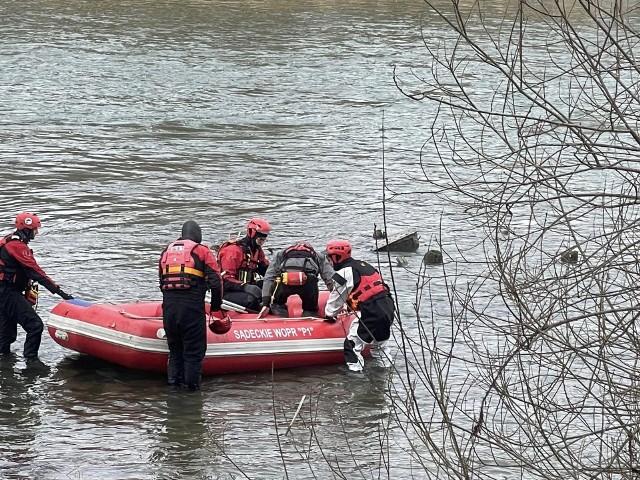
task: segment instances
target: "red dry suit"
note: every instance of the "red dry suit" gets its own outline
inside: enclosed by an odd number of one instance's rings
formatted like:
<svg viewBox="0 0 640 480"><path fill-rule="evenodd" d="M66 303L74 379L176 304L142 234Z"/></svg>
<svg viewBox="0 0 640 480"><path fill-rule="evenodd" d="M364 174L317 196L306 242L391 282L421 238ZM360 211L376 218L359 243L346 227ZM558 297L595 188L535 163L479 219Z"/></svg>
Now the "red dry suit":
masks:
<svg viewBox="0 0 640 480"><path fill-rule="evenodd" d="M234 291L233 284L240 286L245 283L256 284L256 274L261 275L265 275L269 262L262 248L258 246L251 248L252 240L245 236L243 239L232 242L227 242L222 245L218 252L218 258L225 286L230 291Z"/></svg>

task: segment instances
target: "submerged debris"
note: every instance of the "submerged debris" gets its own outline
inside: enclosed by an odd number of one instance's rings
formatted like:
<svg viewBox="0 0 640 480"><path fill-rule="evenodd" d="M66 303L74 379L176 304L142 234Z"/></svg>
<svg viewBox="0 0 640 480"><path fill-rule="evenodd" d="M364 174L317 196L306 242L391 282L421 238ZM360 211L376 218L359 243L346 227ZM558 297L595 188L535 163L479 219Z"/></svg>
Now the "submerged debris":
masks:
<svg viewBox="0 0 640 480"><path fill-rule="evenodd" d="M386 241L384 244L374 249L374 251L379 252L393 251L398 252L414 252L418 250L419 244L418 232L412 231L385 237Z"/></svg>
<svg viewBox="0 0 640 480"><path fill-rule="evenodd" d="M442 253L438 250L430 250L424 255L423 260L423 262L428 265L441 264L443 263L443 257Z"/></svg>
<svg viewBox="0 0 640 480"><path fill-rule="evenodd" d="M562 253L560 259L562 263L567 263L574 264L578 262L579 256L578 252L575 250L570 249Z"/></svg>
<svg viewBox="0 0 640 480"><path fill-rule="evenodd" d="M408 265L408 261L406 257L400 256L396 258L397 264L397 266L401 267L405 267Z"/></svg>
<svg viewBox="0 0 640 480"><path fill-rule="evenodd" d="M375 229L377 230L374 230L373 237L375 239L381 239L386 238L386 232L383 231L379 229Z"/></svg>

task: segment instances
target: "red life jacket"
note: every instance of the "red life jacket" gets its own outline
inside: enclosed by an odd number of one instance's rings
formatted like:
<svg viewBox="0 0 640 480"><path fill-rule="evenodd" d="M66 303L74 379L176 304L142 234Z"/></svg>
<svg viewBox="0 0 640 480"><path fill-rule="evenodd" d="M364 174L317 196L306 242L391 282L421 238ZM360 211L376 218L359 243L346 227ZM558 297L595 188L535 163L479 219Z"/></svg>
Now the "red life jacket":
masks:
<svg viewBox="0 0 640 480"><path fill-rule="evenodd" d="M301 242L293 245L284 250L282 254L282 260L279 269L282 272L304 272L308 275L317 275L320 268L320 261L315 251L311 245L305 242Z"/></svg>
<svg viewBox="0 0 640 480"><path fill-rule="evenodd" d="M384 283L380 274L375 268L363 261L352 262L350 266L360 274L360 280L349 296L348 301L350 306L353 310L357 309L359 304L368 300L381 293L390 291L385 283Z"/></svg>
<svg viewBox="0 0 640 480"><path fill-rule="evenodd" d="M311 255L315 255L316 253L314 249L313 249L311 245L305 242L301 242L293 245L284 250L285 257L290 255L290 253L295 252L305 252Z"/></svg>
<svg viewBox="0 0 640 480"><path fill-rule="evenodd" d="M241 240L232 241L224 242L219 248L218 252L222 251L225 247L232 245L240 247L243 253L243 260L237 268L237 280L241 283L256 284L256 274L259 263L257 259L259 255L259 250L252 252L250 248ZM220 262L220 252L217 256Z"/></svg>
<svg viewBox="0 0 640 480"><path fill-rule="evenodd" d="M16 268L12 268L4 263L2 260L2 256L0 254L0 280L9 281L7 282L15 283L17 270ZM19 240L19 237L13 234L10 234L0 239L0 251L9 241Z"/></svg>
<svg viewBox="0 0 640 480"><path fill-rule="evenodd" d="M204 268L204 262L198 258L198 261L194 258L193 251L199 244L191 240L178 240L170 244L166 249L162 256L160 264L161 268L161 290L176 289L188 289L197 285L198 281L203 282L205 277Z"/></svg>

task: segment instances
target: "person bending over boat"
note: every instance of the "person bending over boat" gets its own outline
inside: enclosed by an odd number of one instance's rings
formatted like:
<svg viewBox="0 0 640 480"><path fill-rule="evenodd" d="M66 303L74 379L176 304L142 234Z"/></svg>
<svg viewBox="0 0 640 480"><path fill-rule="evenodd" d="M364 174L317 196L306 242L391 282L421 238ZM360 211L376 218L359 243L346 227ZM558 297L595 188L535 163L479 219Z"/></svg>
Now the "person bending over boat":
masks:
<svg viewBox="0 0 640 480"><path fill-rule="evenodd" d="M219 266L210 248L202 244L202 235L200 226L194 220L188 220L183 224L181 237L167 246L160 255L159 268L160 289L163 295L162 309L163 313L163 323L169 349L168 374L168 384L175 388L185 387L189 390L198 390L200 386L203 361L207 350L205 297L207 290L211 290L211 312L220 311L222 300L222 283Z"/></svg>
<svg viewBox="0 0 640 480"><path fill-rule="evenodd" d="M345 240L331 240L326 247L326 253L336 271L334 278L334 289L329 296L325 309L326 321L333 322L336 316L346 305L352 310L360 313L352 323L344 344L344 352L346 364L351 371L362 371L364 363L362 352L366 345L372 345L371 354L385 367L391 366L388 342L395 313L395 304L390 294L388 286L384 283L380 274L374 267L366 262L351 258L351 244Z"/></svg>
<svg viewBox="0 0 640 480"><path fill-rule="evenodd" d="M0 354L5 355L9 354L11 344L17 339L17 325L19 324L26 332L23 354L28 361L37 359L42 334L44 327L42 320L33 307L37 298L29 292L32 282L36 282L44 287L53 294L57 294L66 301L74 298L70 295L64 292L44 271L37 263L28 244L37 234L42 223L36 213L20 212L15 219L15 231L0 240Z"/></svg>
<svg viewBox="0 0 640 480"><path fill-rule="evenodd" d="M260 302L262 294L261 288L262 282L257 280L257 276L264 276L269 266L269 262L262 248L272 227L266 220L259 218L253 218L248 223L246 229L246 236L241 239L224 243L218 250L218 260L221 268L224 287L224 300L241 306L247 309L257 311L260 307Z"/></svg>
<svg viewBox="0 0 640 480"><path fill-rule="evenodd" d="M302 301L302 317L318 317L318 275L322 278L328 289L332 289L332 277L335 273L330 263L324 255L317 254L312 245L306 242L300 242L278 252L265 273L262 291L262 300L263 308L270 308L272 314L284 317L289 317L287 305L287 300L290 296L295 294L299 295Z"/></svg>

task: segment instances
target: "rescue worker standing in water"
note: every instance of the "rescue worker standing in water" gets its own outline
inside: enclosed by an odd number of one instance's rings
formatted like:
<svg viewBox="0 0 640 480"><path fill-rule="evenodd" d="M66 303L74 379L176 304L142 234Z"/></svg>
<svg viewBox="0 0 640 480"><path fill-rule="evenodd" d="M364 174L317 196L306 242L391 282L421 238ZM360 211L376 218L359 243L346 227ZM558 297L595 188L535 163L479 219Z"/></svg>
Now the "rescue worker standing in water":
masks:
<svg viewBox="0 0 640 480"><path fill-rule="evenodd" d="M159 265L160 288L163 294L163 323L169 349L168 374L168 384L175 388L184 387L189 390L198 390L200 386L203 361L207 350L205 297L207 290L211 290L211 312L219 312L218 316L222 317L220 310L222 299L222 283L218 264L210 248L202 244L202 235L200 226L192 219L183 224L181 237L167 246L161 255Z"/></svg>
<svg viewBox="0 0 640 480"><path fill-rule="evenodd" d="M0 354L5 355L10 353L10 347L17 337L17 325L19 324L26 332L23 354L28 361L37 358L44 326L40 317L33 308L36 298L28 296L27 290L31 282L36 282L52 293L58 295L65 300L72 300L72 296L64 292L44 271L37 263L29 246L29 242L35 238L41 225L41 221L35 213L20 212L15 219L15 232L0 239Z"/></svg>
<svg viewBox="0 0 640 480"><path fill-rule="evenodd" d="M262 248L271 230L269 223L265 220L260 218L253 218L248 223L246 229L246 236L239 240L224 243L218 250L218 259L222 273L224 288L224 300L241 306L250 310L259 310L262 297L261 282L257 281L256 275L264 276L269 266L269 262Z"/></svg>
<svg viewBox="0 0 640 480"><path fill-rule="evenodd" d="M351 257L351 244L345 240L331 240L326 247L326 253L332 263L336 273L333 278L335 288L331 293L325 307L326 321L333 322L334 318L346 303L350 309L360 313L352 323L344 344L345 361L350 370L358 372L363 370L364 362L362 352L366 345L372 345L371 354L383 367L391 366L388 342L395 313L395 305L387 285L383 282L380 274L372 265L360 260L356 260Z"/></svg>
<svg viewBox="0 0 640 480"><path fill-rule="evenodd" d="M332 277L335 272L324 254L319 255L308 242L300 242L278 252L266 271L262 291L262 301L263 307L270 307L271 313L284 317L288 317L287 300L289 296L296 294L300 296L302 303L302 317L318 317L318 276L319 274L330 291L332 287Z"/></svg>

